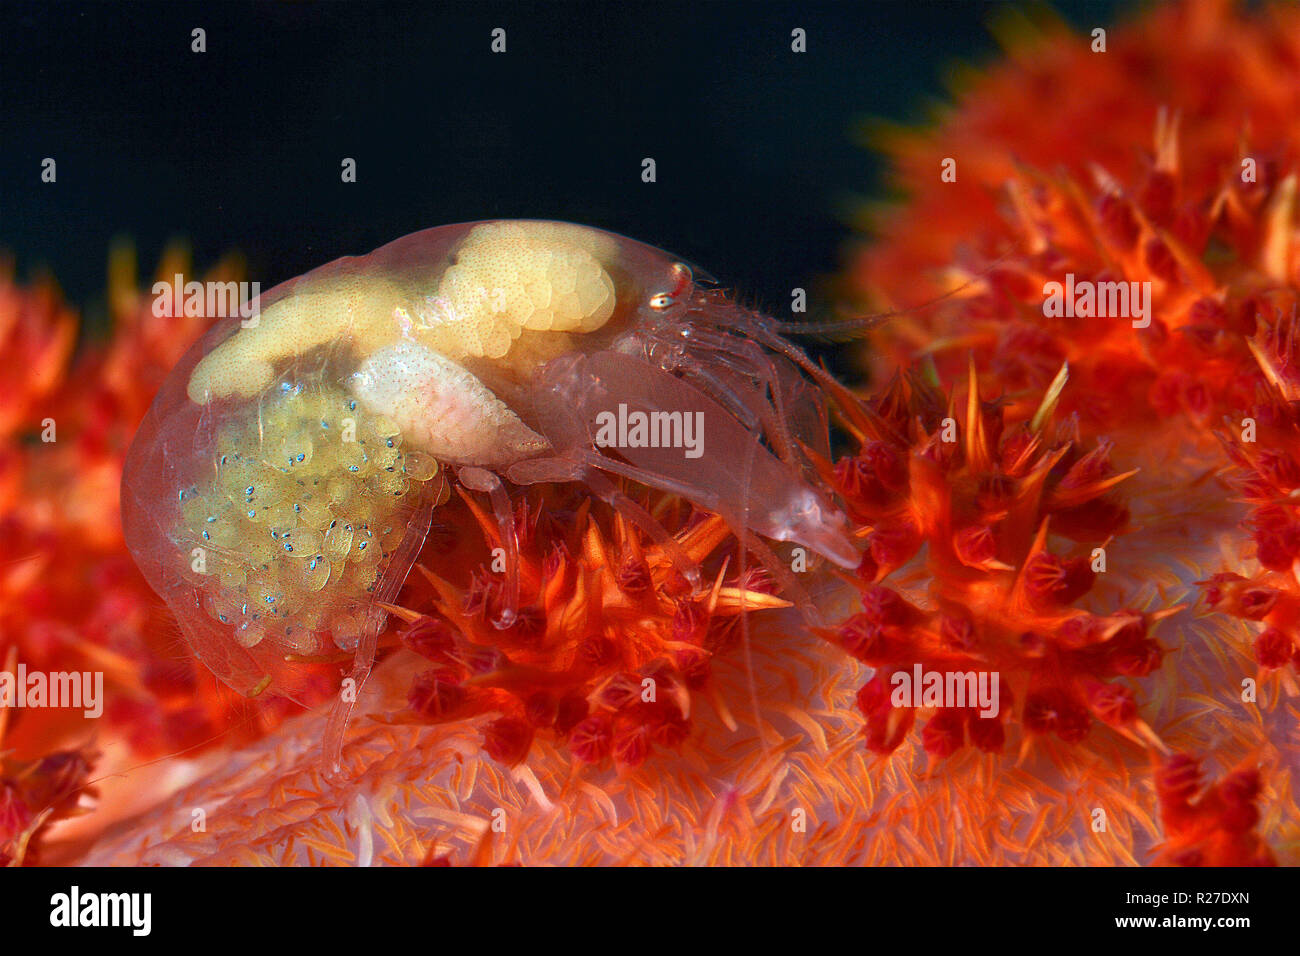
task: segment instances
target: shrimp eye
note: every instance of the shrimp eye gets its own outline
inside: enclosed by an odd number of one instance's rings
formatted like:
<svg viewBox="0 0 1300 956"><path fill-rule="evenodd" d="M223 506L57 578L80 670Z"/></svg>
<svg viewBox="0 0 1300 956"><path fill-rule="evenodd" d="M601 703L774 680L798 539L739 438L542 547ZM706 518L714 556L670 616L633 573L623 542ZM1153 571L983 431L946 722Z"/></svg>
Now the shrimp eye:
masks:
<svg viewBox="0 0 1300 956"><path fill-rule="evenodd" d="M652 309L661 310L666 309L675 303L678 299L689 287L692 281L693 275L691 268L683 262L676 262L671 267L673 287L670 291L655 294L649 299L649 304Z"/></svg>

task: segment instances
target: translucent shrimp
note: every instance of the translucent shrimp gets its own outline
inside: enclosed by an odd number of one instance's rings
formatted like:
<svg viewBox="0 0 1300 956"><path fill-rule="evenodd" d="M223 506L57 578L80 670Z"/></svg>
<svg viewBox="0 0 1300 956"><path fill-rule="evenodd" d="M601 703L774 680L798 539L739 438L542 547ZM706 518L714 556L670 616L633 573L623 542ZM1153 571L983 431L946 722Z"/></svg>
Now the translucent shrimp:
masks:
<svg viewBox="0 0 1300 956"><path fill-rule="evenodd" d="M727 519L743 542L795 591L794 582L761 538L799 544L846 568L860 560L842 513L817 483L802 450L826 446L826 416L808 359L777 334L777 323L697 284L688 265L656 248L596 229L548 221L496 221L445 226L411 234L364 256L330 262L263 295L258 321L221 320L187 353L161 389L131 448L123 475L122 508L127 544L152 585L170 604L193 650L222 681L243 694L295 694L301 662L351 654L361 679L370 665L385 612L412 566L451 480L490 498L507 554L499 627L513 623L519 588L509 485L578 480L659 539L689 577L698 574L650 515L621 493L611 474L677 494Z"/></svg>

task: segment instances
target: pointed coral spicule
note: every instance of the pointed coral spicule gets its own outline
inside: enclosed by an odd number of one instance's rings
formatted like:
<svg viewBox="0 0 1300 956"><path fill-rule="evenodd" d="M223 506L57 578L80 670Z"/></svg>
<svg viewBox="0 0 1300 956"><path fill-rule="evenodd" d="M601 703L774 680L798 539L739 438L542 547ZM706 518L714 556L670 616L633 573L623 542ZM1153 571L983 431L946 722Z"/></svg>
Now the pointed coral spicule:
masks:
<svg viewBox="0 0 1300 956"><path fill-rule="evenodd" d="M1096 719L1131 738L1155 739L1138 715L1132 688L1116 678L1144 676L1159 666L1163 650L1149 634L1151 625L1172 610L1149 614L1126 608L1098 614L1076 606L1092 589L1111 537L1127 529L1128 511L1115 488L1133 473L1116 473L1107 442L1084 451L1071 427L1050 427L1053 408L1065 385L1064 369L1029 423L1008 426L1003 403L981 401L973 369L963 399L945 395L912 374L902 374L869 403L842 389L834 392L838 410L858 449L835 463L819 462L825 477L841 494L869 547L857 574L863 610L821 635L877 672L858 695L868 749L886 755L903 743L919 709L931 715L920 736L925 751L942 759L969 743L985 751L1001 751L1015 703L1022 728L1032 735L1052 734L1068 743L1079 743ZM884 583L923 552L929 607L914 605Z"/></svg>
<svg viewBox="0 0 1300 956"><path fill-rule="evenodd" d="M739 615L787 606L764 573L750 569L741 575L736 541L721 518L700 514L676 499L659 495L647 503L684 553L707 572L698 590L690 585L666 552L633 526L571 485L532 489L517 505L522 607L512 627L495 627L502 586L500 576L491 572L491 547L498 542L498 524L468 497L442 508L418 566L431 592L427 608L408 586L402 644L435 664L414 679L404 720L438 723L489 714L497 717L482 727L485 751L506 766L524 760L537 733L565 742L574 762L634 768L660 749L675 749L689 736L693 692L708 691L712 658L739 642Z"/></svg>

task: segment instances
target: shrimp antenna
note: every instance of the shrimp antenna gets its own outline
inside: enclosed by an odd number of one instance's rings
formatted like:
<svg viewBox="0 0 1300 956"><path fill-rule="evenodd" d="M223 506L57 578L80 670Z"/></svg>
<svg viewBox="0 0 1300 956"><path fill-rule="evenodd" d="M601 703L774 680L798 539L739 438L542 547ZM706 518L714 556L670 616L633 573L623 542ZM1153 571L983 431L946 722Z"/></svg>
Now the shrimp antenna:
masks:
<svg viewBox="0 0 1300 956"><path fill-rule="evenodd" d="M782 334L819 337L831 341L850 341L890 318L920 312L933 307L964 292L985 278L1000 264L1015 253L1007 252L995 259L982 270L948 292L915 306L883 312L832 320L808 322L774 322L774 328Z"/></svg>

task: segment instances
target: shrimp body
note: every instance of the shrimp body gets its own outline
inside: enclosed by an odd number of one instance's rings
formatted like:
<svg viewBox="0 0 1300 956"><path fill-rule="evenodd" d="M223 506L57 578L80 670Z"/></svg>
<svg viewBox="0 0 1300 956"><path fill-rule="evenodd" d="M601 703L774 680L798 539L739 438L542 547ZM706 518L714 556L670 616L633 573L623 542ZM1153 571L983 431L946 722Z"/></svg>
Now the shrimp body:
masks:
<svg viewBox="0 0 1300 956"><path fill-rule="evenodd" d="M447 500L450 480L490 494L507 542L512 511L504 482L581 481L642 522L607 473L675 492L726 518L756 547L754 534L804 545L847 568L858 562L843 516L802 461L800 447L825 444L825 413L800 354L776 335L771 321L695 284L690 268L656 248L589 227L541 221L496 221L445 226L411 234L365 256L343 258L281 285L263 297L255 320L222 319L187 353L165 382L132 445L123 475L122 512L128 546L155 589L169 602L193 651L225 682L242 693L294 693L298 663L349 652L366 666L385 617L380 605L393 600L427 535L432 510ZM635 425L610 432L611 415Z"/></svg>

